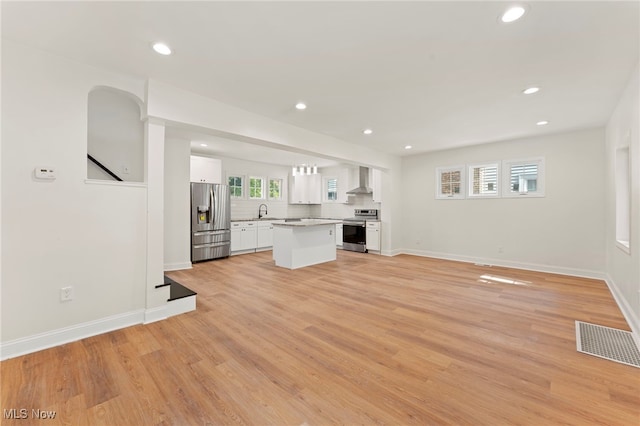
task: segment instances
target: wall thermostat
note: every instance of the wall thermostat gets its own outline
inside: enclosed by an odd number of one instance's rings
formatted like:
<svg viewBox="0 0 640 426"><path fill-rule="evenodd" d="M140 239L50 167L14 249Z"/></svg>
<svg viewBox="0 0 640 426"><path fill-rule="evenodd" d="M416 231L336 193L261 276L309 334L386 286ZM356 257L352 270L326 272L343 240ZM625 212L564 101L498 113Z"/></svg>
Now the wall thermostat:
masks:
<svg viewBox="0 0 640 426"><path fill-rule="evenodd" d="M45 180L52 180L56 179L56 171L54 168L50 167L36 167L34 173L35 171L35 177L36 179Z"/></svg>

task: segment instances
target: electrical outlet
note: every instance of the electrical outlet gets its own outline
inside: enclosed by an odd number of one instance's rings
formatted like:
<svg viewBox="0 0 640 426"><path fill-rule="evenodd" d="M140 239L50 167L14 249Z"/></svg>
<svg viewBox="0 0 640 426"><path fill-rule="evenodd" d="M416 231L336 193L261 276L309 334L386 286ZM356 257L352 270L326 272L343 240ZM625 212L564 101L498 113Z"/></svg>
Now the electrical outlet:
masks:
<svg viewBox="0 0 640 426"><path fill-rule="evenodd" d="M73 293L73 288L72 286L68 286L60 289L60 301L62 302L69 301L73 300L74 292Z"/></svg>

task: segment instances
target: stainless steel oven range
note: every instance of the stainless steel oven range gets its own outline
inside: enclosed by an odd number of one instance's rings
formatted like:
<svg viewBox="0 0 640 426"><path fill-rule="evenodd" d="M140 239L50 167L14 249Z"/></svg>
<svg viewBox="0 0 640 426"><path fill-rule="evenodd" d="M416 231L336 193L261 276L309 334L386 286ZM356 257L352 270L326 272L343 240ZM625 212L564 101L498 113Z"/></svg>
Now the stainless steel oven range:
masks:
<svg viewBox="0 0 640 426"><path fill-rule="evenodd" d="M343 249L346 250L361 252L366 253L366 220L378 220L378 209L355 209L354 211L355 217L343 219Z"/></svg>

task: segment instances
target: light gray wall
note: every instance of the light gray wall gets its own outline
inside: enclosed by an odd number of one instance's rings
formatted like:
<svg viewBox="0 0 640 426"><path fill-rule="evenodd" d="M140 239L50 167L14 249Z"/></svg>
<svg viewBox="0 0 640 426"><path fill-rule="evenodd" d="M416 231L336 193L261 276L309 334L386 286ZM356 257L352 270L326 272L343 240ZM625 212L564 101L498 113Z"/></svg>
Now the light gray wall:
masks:
<svg viewBox="0 0 640 426"><path fill-rule="evenodd" d="M606 128L606 236L605 244L606 248L606 265L609 281L620 306L638 337L640 334L640 150L640 101L639 97L640 89L639 77L640 67L636 67L620 100ZM616 246L616 210L615 157L616 149L628 145L630 149L631 177L631 217L630 253L626 253Z"/></svg>
<svg viewBox="0 0 640 426"><path fill-rule="evenodd" d="M403 158L402 168L403 220L403 238L405 250L412 253L440 257L585 275L602 274L605 268L604 241L604 129L593 129L549 136L500 142ZM542 198L515 198L440 200L435 199L435 171L438 167L470 164L533 157L546 157L546 196Z"/></svg>
<svg viewBox="0 0 640 426"><path fill-rule="evenodd" d="M76 328L80 325L144 310L145 304L146 222L146 188L143 184L86 183L87 115L87 95L97 85L113 86L144 99L144 82L73 62L3 40L2 47L2 263L1 344L55 330ZM36 166L56 167L58 178L50 182L35 181L33 171ZM75 300L60 303L60 288L74 286Z"/></svg>

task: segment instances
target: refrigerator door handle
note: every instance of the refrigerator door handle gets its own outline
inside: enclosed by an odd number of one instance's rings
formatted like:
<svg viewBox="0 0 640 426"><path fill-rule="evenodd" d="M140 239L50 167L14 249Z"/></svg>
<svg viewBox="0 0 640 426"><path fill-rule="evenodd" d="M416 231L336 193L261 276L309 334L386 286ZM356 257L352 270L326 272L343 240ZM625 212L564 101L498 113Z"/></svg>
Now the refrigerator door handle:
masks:
<svg viewBox="0 0 640 426"><path fill-rule="evenodd" d="M197 245L193 245L194 250L195 249L206 248L212 248L219 247L223 246L230 245L230 242L228 241L222 241L224 242L209 243Z"/></svg>
<svg viewBox="0 0 640 426"><path fill-rule="evenodd" d="M230 231L224 230L215 230L213 231L202 231L194 232L193 235L194 236L215 235L219 235Z"/></svg>
<svg viewBox="0 0 640 426"><path fill-rule="evenodd" d="M214 223L215 213L215 199L214 195L213 186L211 186L210 189L211 212L211 218L210 222L213 226Z"/></svg>

